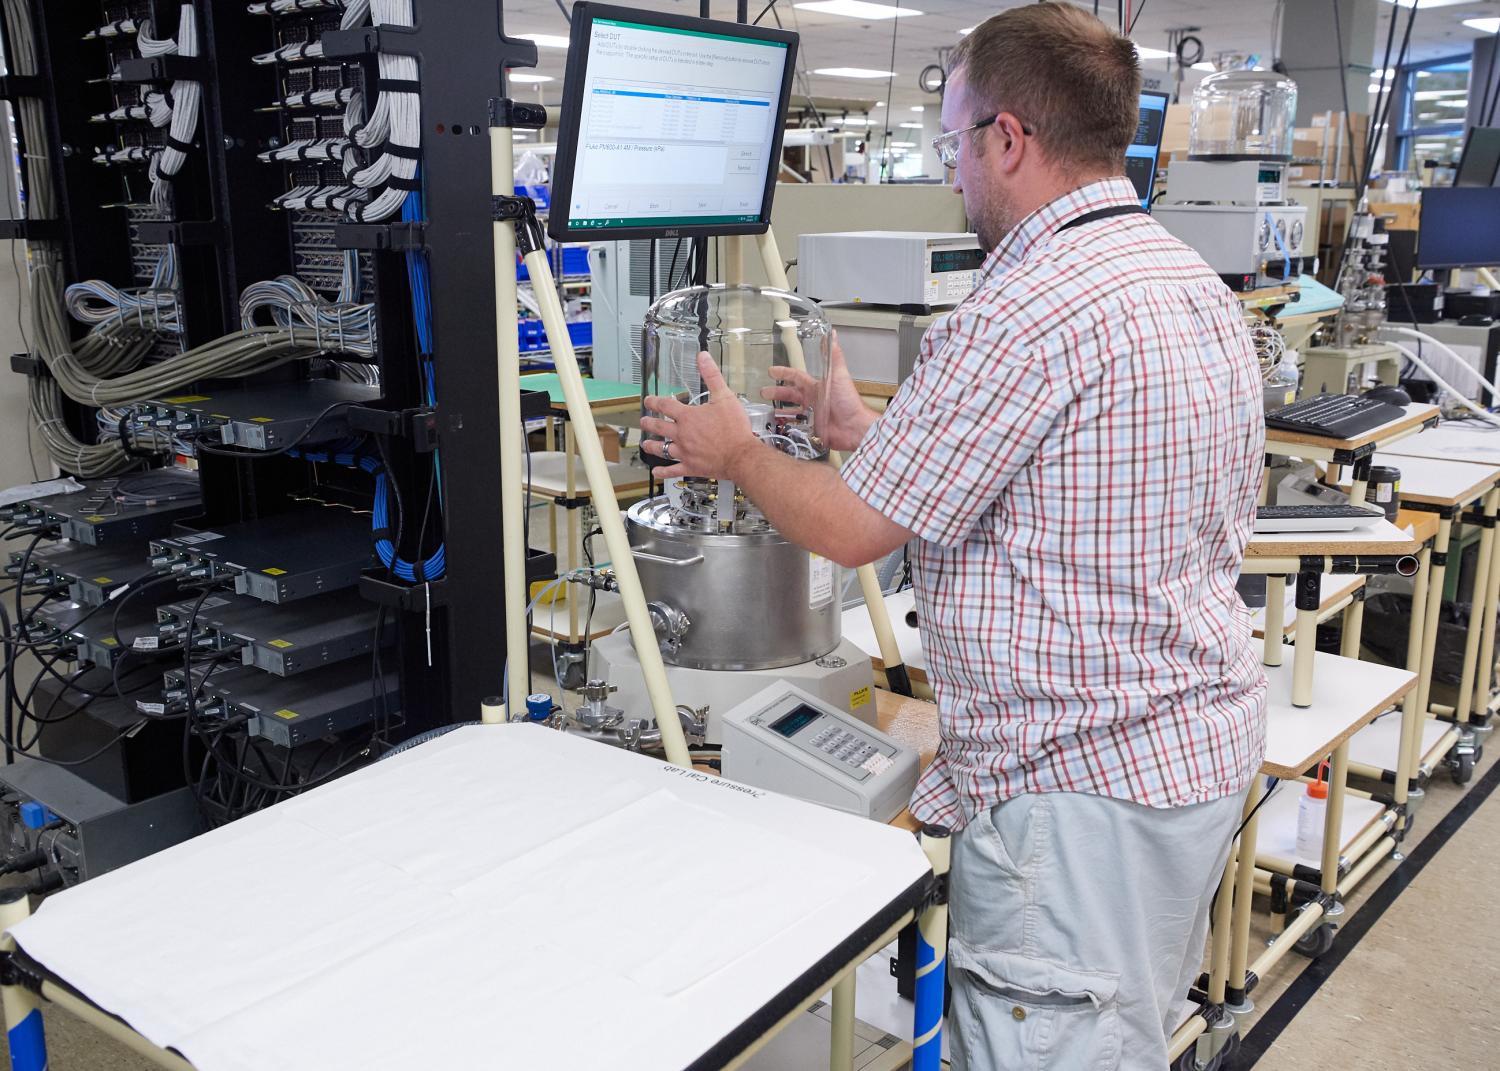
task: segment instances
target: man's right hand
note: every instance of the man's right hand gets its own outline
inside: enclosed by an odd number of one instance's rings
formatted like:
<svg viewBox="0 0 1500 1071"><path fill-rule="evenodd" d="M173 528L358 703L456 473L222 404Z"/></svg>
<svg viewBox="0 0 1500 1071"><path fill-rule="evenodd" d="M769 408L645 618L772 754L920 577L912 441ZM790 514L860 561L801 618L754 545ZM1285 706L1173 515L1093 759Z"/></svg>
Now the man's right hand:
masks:
<svg viewBox="0 0 1500 1071"><path fill-rule="evenodd" d="M762 390L763 399L813 408L816 432L833 451L850 451L856 447L878 415L863 402L848 370L838 341L835 335L827 375L821 381L806 372L782 366L771 367L770 374L781 385Z"/></svg>

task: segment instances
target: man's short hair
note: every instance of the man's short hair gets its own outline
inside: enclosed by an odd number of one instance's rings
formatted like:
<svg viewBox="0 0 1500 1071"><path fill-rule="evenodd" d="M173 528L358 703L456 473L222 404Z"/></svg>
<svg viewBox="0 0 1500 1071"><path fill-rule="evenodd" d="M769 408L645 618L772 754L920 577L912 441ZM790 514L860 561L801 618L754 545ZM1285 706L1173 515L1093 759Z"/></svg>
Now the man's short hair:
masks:
<svg viewBox="0 0 1500 1071"><path fill-rule="evenodd" d="M970 96L981 109L970 120L979 121L1000 110L1014 114L1033 129L1038 143L1051 162L1065 169L1100 169L1122 174L1124 153L1137 128L1141 74L1133 44L1085 11L1067 3L1043 2L1009 9L982 22L960 42L951 59L950 70L963 69Z"/></svg>

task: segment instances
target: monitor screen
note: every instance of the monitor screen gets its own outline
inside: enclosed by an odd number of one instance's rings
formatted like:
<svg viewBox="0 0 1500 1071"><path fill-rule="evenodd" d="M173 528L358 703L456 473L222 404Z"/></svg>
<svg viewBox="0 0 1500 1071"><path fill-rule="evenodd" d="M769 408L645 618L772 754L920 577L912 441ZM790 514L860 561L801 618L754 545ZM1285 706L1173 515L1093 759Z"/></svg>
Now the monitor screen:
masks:
<svg viewBox="0 0 1500 1071"><path fill-rule="evenodd" d="M1168 94L1144 90L1140 96L1139 119L1135 135L1126 151L1125 172L1134 185L1144 207L1149 207L1155 180L1167 106L1169 99Z"/></svg>
<svg viewBox="0 0 1500 1071"><path fill-rule="evenodd" d="M794 67L797 35L783 31L584 2L574 5L548 228L554 239L614 239L762 233L769 225L771 200L779 168L782 134Z"/></svg>
<svg viewBox="0 0 1500 1071"><path fill-rule="evenodd" d="M1491 186L1496 184L1497 173L1500 169L1500 127L1474 127L1469 130L1454 182L1454 186L1465 187Z"/></svg>
<svg viewBox="0 0 1500 1071"><path fill-rule="evenodd" d="M1470 267L1488 267L1500 265L1500 187L1472 188L1428 188L1422 192L1417 244L1417 268L1436 269Z"/></svg>

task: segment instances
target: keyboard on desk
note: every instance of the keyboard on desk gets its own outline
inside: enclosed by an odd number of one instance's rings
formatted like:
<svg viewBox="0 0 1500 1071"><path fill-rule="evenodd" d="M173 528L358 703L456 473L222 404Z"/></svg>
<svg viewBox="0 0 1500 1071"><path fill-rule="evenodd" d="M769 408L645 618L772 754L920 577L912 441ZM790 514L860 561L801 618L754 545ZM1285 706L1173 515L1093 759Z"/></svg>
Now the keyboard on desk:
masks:
<svg viewBox="0 0 1500 1071"><path fill-rule="evenodd" d="M1267 428L1336 439L1349 439L1399 419L1406 413L1402 407L1379 401L1351 395L1318 394L1266 414L1265 420Z"/></svg>
<svg viewBox="0 0 1500 1071"><path fill-rule="evenodd" d="M1255 534L1269 534L1295 532L1343 532L1370 526L1386 517L1384 512L1377 508L1346 505L1286 505L1282 506L1262 506L1257 508L1254 529Z"/></svg>

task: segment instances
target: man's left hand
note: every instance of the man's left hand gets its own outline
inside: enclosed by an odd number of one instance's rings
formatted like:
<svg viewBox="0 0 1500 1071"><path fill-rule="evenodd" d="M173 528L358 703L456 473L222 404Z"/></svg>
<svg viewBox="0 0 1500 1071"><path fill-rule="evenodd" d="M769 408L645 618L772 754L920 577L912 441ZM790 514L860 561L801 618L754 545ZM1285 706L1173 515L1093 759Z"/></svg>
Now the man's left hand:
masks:
<svg viewBox="0 0 1500 1071"><path fill-rule="evenodd" d="M673 463L670 467L657 469L655 475L664 478L689 476L728 479L736 459L760 443L752 431L748 415L739 399L728 387L717 365L706 351L698 355L699 372L710 397L704 404L689 405L673 397L647 396L643 407L661 416L642 416L642 431L660 438L644 440L643 450Z"/></svg>

